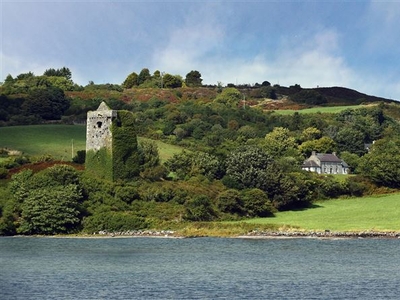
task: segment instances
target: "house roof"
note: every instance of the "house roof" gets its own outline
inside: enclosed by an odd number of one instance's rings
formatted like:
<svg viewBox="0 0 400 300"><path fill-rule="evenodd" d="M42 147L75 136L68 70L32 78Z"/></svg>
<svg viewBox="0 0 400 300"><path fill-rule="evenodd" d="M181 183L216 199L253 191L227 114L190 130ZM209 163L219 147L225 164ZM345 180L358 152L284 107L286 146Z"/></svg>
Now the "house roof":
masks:
<svg viewBox="0 0 400 300"><path fill-rule="evenodd" d="M330 154L322 153L317 153L313 152L311 156L303 162L302 168L319 167L321 167L322 162L323 163L331 163L340 164L345 168L349 168L348 164L343 160L338 157L335 153Z"/></svg>
<svg viewBox="0 0 400 300"><path fill-rule="evenodd" d="M316 155L320 161L321 162L328 162L343 163L341 162L343 161L334 154L328 154L318 153Z"/></svg>

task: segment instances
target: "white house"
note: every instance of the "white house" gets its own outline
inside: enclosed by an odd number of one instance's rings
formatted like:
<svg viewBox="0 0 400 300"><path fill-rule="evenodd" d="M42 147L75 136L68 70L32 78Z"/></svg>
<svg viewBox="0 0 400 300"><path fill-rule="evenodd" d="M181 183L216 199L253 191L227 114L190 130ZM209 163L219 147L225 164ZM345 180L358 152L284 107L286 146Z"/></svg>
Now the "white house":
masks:
<svg viewBox="0 0 400 300"><path fill-rule="evenodd" d="M338 157L335 153L329 154L321 153L317 153L313 151L310 157L303 162L302 169L305 170L315 172L319 174L348 174L349 170L349 167L346 162Z"/></svg>

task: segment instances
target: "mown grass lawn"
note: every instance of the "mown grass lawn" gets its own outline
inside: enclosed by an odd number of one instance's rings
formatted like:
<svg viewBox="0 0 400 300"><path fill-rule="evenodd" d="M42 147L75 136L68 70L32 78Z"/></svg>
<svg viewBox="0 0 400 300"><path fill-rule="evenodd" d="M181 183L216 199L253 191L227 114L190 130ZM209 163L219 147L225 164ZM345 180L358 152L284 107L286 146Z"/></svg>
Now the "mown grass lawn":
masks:
<svg viewBox="0 0 400 300"><path fill-rule="evenodd" d="M22 151L24 154L33 156L50 155L55 158L70 161L78 150L85 150L86 140L86 127L82 125L32 125L28 126L22 126L0 127L0 147L4 148L5 147L14 150Z"/></svg>
<svg viewBox="0 0 400 300"><path fill-rule="evenodd" d="M23 152L23 154L33 156L51 155L54 158L69 161L75 156L77 151L86 149L86 125L30 125L28 126L22 126L0 127L0 148L6 148ZM182 151L182 147L167 144L160 141L154 141L158 147L161 160L164 161L169 158L174 154ZM139 137L139 140L143 139L148 140Z"/></svg>
<svg viewBox="0 0 400 300"><path fill-rule="evenodd" d="M317 230L348 231L378 230L387 231L400 231L400 194L385 195L346 199L338 199L316 202L313 208L294 211L289 211L276 213L276 216L271 218L261 218L248 220L247 222L255 224L275 224L281 226L291 226L306 230Z"/></svg>
<svg viewBox="0 0 400 300"><path fill-rule="evenodd" d="M293 114L297 112L301 114L324 113L332 113L330 114L338 113L344 110L349 109L356 109L364 107L366 107L362 105L354 105L350 106L342 106L322 107L315 107L306 109L294 110L289 109L285 110L274 110L275 113L282 115L289 115Z"/></svg>

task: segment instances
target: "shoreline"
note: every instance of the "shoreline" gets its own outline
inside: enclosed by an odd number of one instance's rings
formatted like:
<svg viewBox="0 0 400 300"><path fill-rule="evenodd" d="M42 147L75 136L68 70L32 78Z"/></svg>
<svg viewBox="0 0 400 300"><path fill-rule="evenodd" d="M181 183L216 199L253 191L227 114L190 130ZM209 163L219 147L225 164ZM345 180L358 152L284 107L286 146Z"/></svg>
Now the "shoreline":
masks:
<svg viewBox="0 0 400 300"><path fill-rule="evenodd" d="M301 238L324 239L400 239L400 232L394 231L342 231L344 232L326 230L322 231L256 231L258 230L251 231L245 234L233 235L223 235L210 232L210 234L198 235L183 235L178 232L180 231L162 230L133 230L135 231L115 232L100 231L92 234L77 234L55 235L20 235L8 236L9 237L34 237L57 238L86 238L90 239L107 238L170 238L174 239L195 238L205 238L209 237L218 238L260 239L282 239Z"/></svg>

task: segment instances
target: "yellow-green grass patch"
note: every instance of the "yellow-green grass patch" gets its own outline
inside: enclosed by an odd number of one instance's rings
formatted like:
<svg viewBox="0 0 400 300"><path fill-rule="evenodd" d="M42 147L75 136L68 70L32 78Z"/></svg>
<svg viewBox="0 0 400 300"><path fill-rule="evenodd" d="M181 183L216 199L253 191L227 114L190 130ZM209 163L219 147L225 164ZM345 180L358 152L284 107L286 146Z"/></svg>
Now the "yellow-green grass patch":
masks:
<svg viewBox="0 0 400 300"><path fill-rule="evenodd" d="M316 202L313 208L295 211L288 211L276 213L275 217L267 218L259 218L246 221L253 224L272 224L284 227L295 227L306 230L356 231L372 230L379 231L400 231L400 194L389 194L391 195L375 196L346 199L339 199Z"/></svg>
<svg viewBox="0 0 400 300"><path fill-rule="evenodd" d="M342 106L322 107L316 107L304 109L296 110L286 109L288 110L274 110L275 113L282 115L290 115L295 113L295 112L303 114L320 113L326 113L335 114L347 109L356 109L361 108L367 106L361 105L353 105L351 106Z"/></svg>

